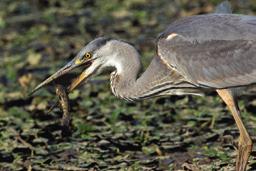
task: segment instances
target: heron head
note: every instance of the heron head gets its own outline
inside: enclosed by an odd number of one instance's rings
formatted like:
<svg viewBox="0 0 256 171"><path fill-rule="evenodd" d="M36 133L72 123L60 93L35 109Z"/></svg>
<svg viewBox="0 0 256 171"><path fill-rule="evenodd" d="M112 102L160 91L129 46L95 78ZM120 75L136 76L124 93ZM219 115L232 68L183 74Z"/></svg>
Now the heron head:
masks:
<svg viewBox="0 0 256 171"><path fill-rule="evenodd" d="M78 86L81 82L85 80L100 69L102 64L103 64L107 56L111 55L111 54L110 50L106 50L109 48L104 47L111 39L103 37L100 37L95 39L89 43L83 48L80 51L74 58L74 59L69 62L63 67L56 72L41 83L34 89L32 90L31 95L42 87L55 80L63 75L68 73L74 69L78 67L83 67L85 68L83 72L73 80L68 88L69 91L71 91Z"/></svg>

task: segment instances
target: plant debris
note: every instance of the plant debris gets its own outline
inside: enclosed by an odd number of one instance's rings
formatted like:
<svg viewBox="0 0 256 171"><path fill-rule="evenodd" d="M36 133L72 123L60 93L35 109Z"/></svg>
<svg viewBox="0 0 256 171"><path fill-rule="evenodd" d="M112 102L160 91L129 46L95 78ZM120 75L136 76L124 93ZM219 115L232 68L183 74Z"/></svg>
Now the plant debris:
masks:
<svg viewBox="0 0 256 171"><path fill-rule="evenodd" d="M84 45L96 37L103 35L125 40L134 44L141 53L144 67L148 64L155 52L155 38L173 21L181 17L213 12L220 0L191 0L177 1L163 0L159 1L141 0L131 0L127 1L115 0L103 0L99 1L89 0L64 1L52 0L17 1L5 0L0 2L0 166L0 170L122 170L154 170L158 171L167 170L234 170L234 165L236 154L237 140L239 133L230 113L220 99L213 93L208 94L204 97L180 96L152 99L134 103L120 100L112 95L109 86L109 75L98 77L67 95L62 88L60 98L64 112L58 108L54 108L51 112L47 112L54 101L56 87L53 83L41 89L33 97L24 98L30 90L73 58ZM252 90L239 99L243 121L255 142L256 120L256 90ZM255 14L256 4L251 0L241 2L232 1L233 13ZM254 147L249 163L248 170L256 170L256 151ZM63 125L70 125L71 134L63 136ZM68 76L72 78L83 69L79 68ZM60 85L67 87L64 83Z"/></svg>

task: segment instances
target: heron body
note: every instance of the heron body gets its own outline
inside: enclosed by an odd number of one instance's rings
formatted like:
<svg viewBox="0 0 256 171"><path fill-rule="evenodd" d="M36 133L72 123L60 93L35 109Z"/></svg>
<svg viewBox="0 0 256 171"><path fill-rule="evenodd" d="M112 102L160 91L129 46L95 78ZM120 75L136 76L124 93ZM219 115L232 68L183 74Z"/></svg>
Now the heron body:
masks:
<svg viewBox="0 0 256 171"><path fill-rule="evenodd" d="M228 14L210 14L187 17L172 23L165 31L161 33L157 40L157 47L155 56L146 70L140 75L141 65L140 56L136 49L131 45L123 41L101 37L94 40L84 47L77 55L74 59L65 66L36 87L33 92L60 76L79 66L86 68L71 84L68 89L71 91L83 81L90 77L101 73L107 69L112 71L110 79L111 90L115 96L128 100L139 100L159 96L193 94L198 95L203 90L216 90L225 103L226 103L233 115L240 132L239 147L236 168L237 171L244 171L252 148L252 142L242 122L234 91L238 88L242 88L256 83L256 17L252 16Z"/></svg>
<svg viewBox="0 0 256 171"><path fill-rule="evenodd" d="M252 84L256 82L256 69L255 65L256 61L256 17L248 16L224 14L214 14L209 15L205 15L189 17L178 21L169 26L161 35L158 41L158 55L169 64L173 66L179 73L192 83L198 86L203 87L222 88L242 86Z"/></svg>

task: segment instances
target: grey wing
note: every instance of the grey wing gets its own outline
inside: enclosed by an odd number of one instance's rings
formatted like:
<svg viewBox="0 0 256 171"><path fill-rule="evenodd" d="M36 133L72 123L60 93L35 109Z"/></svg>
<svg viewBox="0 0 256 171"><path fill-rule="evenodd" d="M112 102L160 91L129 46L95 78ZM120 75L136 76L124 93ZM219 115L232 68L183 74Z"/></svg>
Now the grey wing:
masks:
<svg viewBox="0 0 256 171"><path fill-rule="evenodd" d="M246 85L256 83L256 21L256 17L252 16L237 15L231 14L209 14L189 17L179 20L170 25L158 38L158 54L161 58L190 82L198 86L204 86L218 88L222 88Z"/></svg>
<svg viewBox="0 0 256 171"><path fill-rule="evenodd" d="M256 83L256 41L250 40L212 40L201 42L193 41L189 41L182 36L176 35L171 41L163 40L165 39L159 40L158 48L158 52L162 59L172 66L175 70L185 77L188 81L198 86L203 86L217 88L224 88L238 86L242 86L251 84Z"/></svg>
<svg viewBox="0 0 256 171"><path fill-rule="evenodd" d="M169 39L173 37L169 37L173 32L184 37L188 40L193 41L199 41L204 42L202 41L217 40L256 40L256 17L252 16L232 14L218 14L214 13L214 14L203 15L199 15L183 18L172 23L159 37L160 39L164 38Z"/></svg>

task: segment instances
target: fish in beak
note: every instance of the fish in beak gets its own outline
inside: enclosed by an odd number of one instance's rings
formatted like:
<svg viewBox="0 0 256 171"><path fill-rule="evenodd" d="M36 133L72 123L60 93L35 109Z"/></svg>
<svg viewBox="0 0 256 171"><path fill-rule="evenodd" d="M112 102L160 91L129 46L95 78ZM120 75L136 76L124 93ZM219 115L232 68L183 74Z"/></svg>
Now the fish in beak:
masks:
<svg viewBox="0 0 256 171"><path fill-rule="evenodd" d="M101 52L100 52L102 47L103 48L111 39L103 37L100 37L95 39L89 43L83 48L80 51L75 58L55 73L41 83L34 89L32 91L29 95L29 96L33 94L41 88L67 73L78 67L83 66L85 67L85 69L79 76L72 80L72 81L68 87L67 86L67 91L69 92L73 90L94 73L98 72L97 71L101 66L103 62L101 58L101 60L99 59L103 56L102 55L98 55L101 54L107 55L105 53Z"/></svg>
<svg viewBox="0 0 256 171"><path fill-rule="evenodd" d="M92 74L91 69L87 70L87 66L88 67L92 64L91 60L88 60L88 61L81 64L76 62L72 61L67 64L55 73L49 77L33 89L29 94L29 97L41 88L46 85L50 83L63 75L68 73L74 69L82 65L84 65L86 68L81 74L74 79L73 79L71 83L68 87L67 91L70 92L75 89L78 85Z"/></svg>

